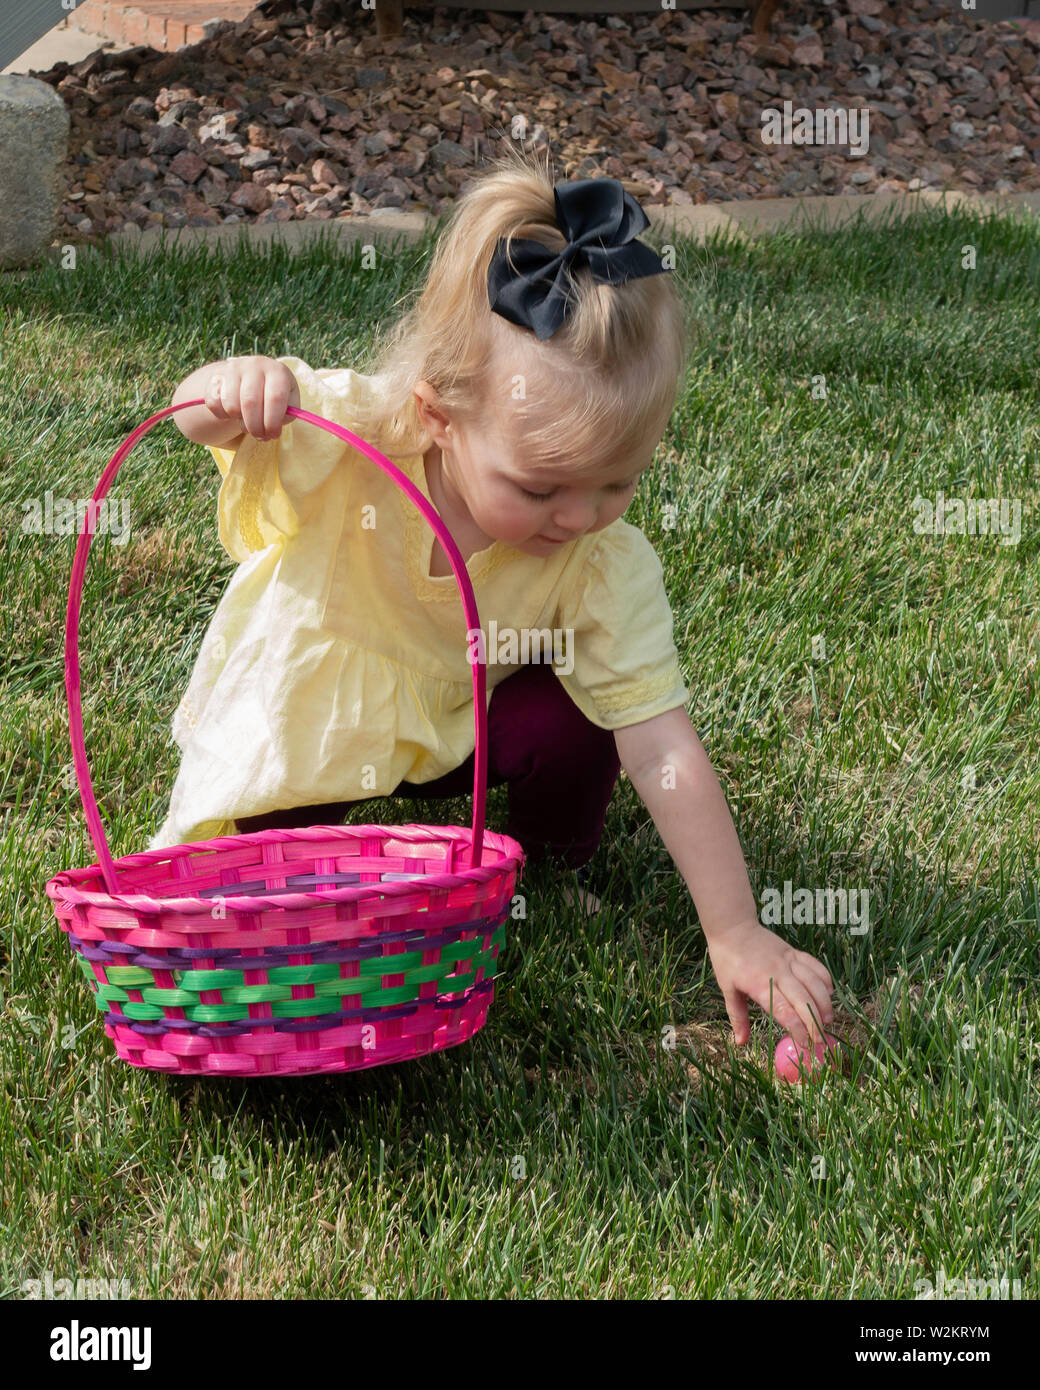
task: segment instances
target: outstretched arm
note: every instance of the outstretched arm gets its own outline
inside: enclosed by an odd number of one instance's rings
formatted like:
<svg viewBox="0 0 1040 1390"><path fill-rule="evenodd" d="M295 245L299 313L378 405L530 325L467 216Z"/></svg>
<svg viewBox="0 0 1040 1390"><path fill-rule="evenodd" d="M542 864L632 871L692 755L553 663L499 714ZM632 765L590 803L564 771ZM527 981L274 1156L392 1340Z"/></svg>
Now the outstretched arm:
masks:
<svg viewBox="0 0 1040 1390"><path fill-rule="evenodd" d="M825 967L810 954L794 949L760 923L739 840L722 788L685 709L679 707L644 722L614 731L620 761L651 816L694 901L738 1046L750 1037L747 1000L753 999L768 1012L772 982L772 1016L803 1045L834 1017L830 997L834 985Z"/></svg>

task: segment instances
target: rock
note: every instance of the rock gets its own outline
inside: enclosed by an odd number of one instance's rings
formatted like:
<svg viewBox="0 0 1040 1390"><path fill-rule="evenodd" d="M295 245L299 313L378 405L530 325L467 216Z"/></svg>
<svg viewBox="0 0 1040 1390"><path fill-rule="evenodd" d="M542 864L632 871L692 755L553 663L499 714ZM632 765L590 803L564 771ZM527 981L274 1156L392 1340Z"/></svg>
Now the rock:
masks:
<svg viewBox="0 0 1040 1390"><path fill-rule="evenodd" d="M257 223L265 223L273 221L282 222L294 219L296 210L295 205L289 199L282 197L272 202L269 208L262 212L257 218Z"/></svg>
<svg viewBox="0 0 1040 1390"><path fill-rule="evenodd" d="M188 132L178 125L169 125L162 127L158 127L154 136L148 145L149 153L153 156L172 156L189 146L191 142L191 138Z"/></svg>
<svg viewBox="0 0 1040 1390"><path fill-rule="evenodd" d="M472 154L454 140L441 140L431 147L429 154L431 160L440 167L462 167L472 164Z"/></svg>
<svg viewBox="0 0 1040 1390"><path fill-rule="evenodd" d="M792 55L790 51L783 43L766 41L757 45L753 51L753 56L757 62L767 67L771 66L790 67L792 60Z"/></svg>
<svg viewBox="0 0 1040 1390"><path fill-rule="evenodd" d="M632 90L640 85L640 76L637 72L626 71L613 64L603 61L594 64L595 69L602 78L606 86L611 89L627 91Z"/></svg>
<svg viewBox="0 0 1040 1390"><path fill-rule="evenodd" d="M185 150L176 155L170 164L170 169L187 184L195 184L210 167L206 161L197 155Z"/></svg>
<svg viewBox="0 0 1040 1390"><path fill-rule="evenodd" d="M239 117L235 112L223 112L199 126L197 133L197 137L200 142L209 141L224 141L229 139L237 129Z"/></svg>
<svg viewBox="0 0 1040 1390"><path fill-rule="evenodd" d="M278 167L278 161L269 150L252 150L240 156L239 161L240 167L251 173L271 166Z"/></svg>
<svg viewBox="0 0 1040 1390"><path fill-rule="evenodd" d="M316 181L326 183L331 187L339 183L340 176L339 172L333 165L323 158L315 159L312 169L312 174Z"/></svg>
<svg viewBox="0 0 1040 1390"><path fill-rule="evenodd" d="M227 197L228 176L221 171L211 168L207 174L199 181L198 190L208 206L214 207L225 201Z"/></svg>
<svg viewBox="0 0 1040 1390"><path fill-rule="evenodd" d="M721 94L716 100L714 105L721 122L734 121L739 116L740 108L740 99L737 93L729 91Z"/></svg>
<svg viewBox="0 0 1040 1390"><path fill-rule="evenodd" d="M103 70L105 55L100 48L80 62L72 66L71 70L78 78L85 79Z"/></svg>
<svg viewBox="0 0 1040 1390"><path fill-rule="evenodd" d="M812 67L822 67L824 60L824 52L822 43L818 35L814 34L801 40L794 45L791 56L792 62L795 66Z"/></svg>
<svg viewBox="0 0 1040 1390"><path fill-rule="evenodd" d="M121 188L137 188L142 181L143 173L140 160L136 158L130 158L122 161L114 166L111 176L113 181Z"/></svg>
<svg viewBox="0 0 1040 1390"><path fill-rule="evenodd" d="M967 114L982 118L992 116L997 111L998 105L996 98L987 96L968 103L965 109Z"/></svg>
<svg viewBox="0 0 1040 1390"><path fill-rule="evenodd" d="M232 195L230 202L236 207L241 207L255 213L266 211L272 204L274 200L271 191L254 183L245 183Z"/></svg>
<svg viewBox="0 0 1040 1390"><path fill-rule="evenodd" d="M308 161L316 149L324 148L323 142L301 128L290 125L283 129L279 143L280 152L293 166L298 166Z"/></svg>
<svg viewBox="0 0 1040 1390"><path fill-rule="evenodd" d="M132 117L138 117L155 122L158 114L154 102L143 96L138 96L128 103L123 112L124 119Z"/></svg>
<svg viewBox="0 0 1040 1390"><path fill-rule="evenodd" d="M0 164L0 268L24 267L39 261L51 244L56 229L62 194L62 171L67 155L71 120L65 104L54 88L32 76L0 75L0 148L5 152Z"/></svg>

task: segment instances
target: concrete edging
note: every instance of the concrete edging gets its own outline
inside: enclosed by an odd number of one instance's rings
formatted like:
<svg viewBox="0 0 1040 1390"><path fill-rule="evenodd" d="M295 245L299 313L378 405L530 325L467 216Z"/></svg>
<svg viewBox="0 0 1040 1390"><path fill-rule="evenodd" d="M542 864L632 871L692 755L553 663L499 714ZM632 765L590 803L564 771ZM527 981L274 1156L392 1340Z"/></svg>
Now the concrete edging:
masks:
<svg viewBox="0 0 1040 1390"><path fill-rule="evenodd" d="M974 194L956 190L924 190L912 193L882 193L859 195L817 195L765 200L738 200L689 206L673 205L645 207L654 231L691 236L700 245L716 230L726 239L744 242L789 226L835 231L861 214L869 221L909 215L923 208L941 205L947 211L962 207L1007 215L1040 216L1040 192L1009 194ZM215 227L152 228L119 232L99 242L74 243L78 254L97 254L105 247L147 255L169 247L209 244L233 250L242 240L254 245L284 244L291 252L330 232L347 243L377 237L419 240L437 219L425 213L385 211L365 217L243 224ZM0 269L0 275L21 277L32 274L34 267ZM47 253L57 257L57 243Z"/></svg>
<svg viewBox="0 0 1040 1390"><path fill-rule="evenodd" d="M923 190L915 193L881 193L861 195L818 195L779 199L743 200L687 206L675 205L645 207L653 229L688 235L702 244L716 229L739 241L801 223L804 229L814 228L835 231L861 214L870 222L891 215L906 216L921 208L941 204L947 210L962 207L1028 215L1040 215L1040 192L1013 194L974 194L958 191ZM209 243L234 247L242 237L252 244L279 242L291 248L303 245L326 230L351 241L374 234L391 238L402 235L408 240L418 240L436 219L420 212L381 212L371 216L324 220L238 224L219 227L149 228L143 231L123 231L105 239L120 249L135 249L146 255L163 245Z"/></svg>

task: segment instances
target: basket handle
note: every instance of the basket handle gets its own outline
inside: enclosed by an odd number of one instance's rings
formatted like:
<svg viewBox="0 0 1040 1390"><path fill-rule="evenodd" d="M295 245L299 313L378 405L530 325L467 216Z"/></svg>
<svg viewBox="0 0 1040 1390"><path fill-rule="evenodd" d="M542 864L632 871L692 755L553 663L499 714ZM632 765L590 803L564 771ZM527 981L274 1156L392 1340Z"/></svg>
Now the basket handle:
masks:
<svg viewBox="0 0 1040 1390"><path fill-rule="evenodd" d="M117 449L96 485L75 550L66 616L65 677L74 768L88 827L109 895L119 894L117 878L93 790L85 748L80 700L79 623L84 574L98 514L96 507L104 499L125 458L148 431L161 420L179 410L206 403L201 399L169 406L140 424ZM479 615L466 564L442 518L408 477L374 447L344 427L305 410L289 406L285 418L299 418L336 435L371 459L407 494L433 528L448 557L461 594L468 631L479 630ZM487 746L486 669L479 649L473 667L474 712L476 726L472 834L469 868L479 867L482 861L486 797Z"/></svg>

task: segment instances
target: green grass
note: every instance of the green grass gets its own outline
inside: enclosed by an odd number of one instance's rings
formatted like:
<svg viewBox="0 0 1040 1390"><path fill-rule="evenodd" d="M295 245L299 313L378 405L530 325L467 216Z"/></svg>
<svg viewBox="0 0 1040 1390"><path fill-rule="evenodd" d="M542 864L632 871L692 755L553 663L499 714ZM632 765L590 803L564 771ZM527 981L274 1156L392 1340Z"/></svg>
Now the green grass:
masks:
<svg viewBox="0 0 1040 1390"><path fill-rule="evenodd" d="M2 684L0 714L3 910L0 1292L15 1295L28 1278L125 1278L137 1297L599 1296L913 1298L918 1279L1007 1277L1035 1298L1039 1175L1037 944L1040 939L1037 457L1040 231L1034 222L926 210L909 222L678 247L678 276L698 331L695 362L657 461L628 512L662 554L696 726L734 807L756 893L784 885L868 889L869 933L818 923L779 929L830 967L850 1048L844 1074L793 1092L764 1072L778 1033L755 1007L752 1044L735 1052L690 899L631 784L619 782L597 864L609 906L600 920L580 919L545 872L526 872L527 919L512 925L488 1027L467 1045L411 1064L329 1079L192 1081L135 1071L117 1061L42 887L60 869L94 861L70 764L61 658L72 539L21 534L24 498L87 495L116 447L197 364L231 353L297 354L313 365L367 365L368 333L418 281L429 245L391 249L365 272L358 251L244 252L231 263L202 252L137 261L99 257L0 278ZM84 717L93 778L114 854L140 850L163 816L178 757L167 730L209 618L232 573L215 531L216 472L208 455L163 424L138 447L115 486L133 508L130 544L95 543L83 598ZM1021 541L913 532L914 496L1019 498ZM365 819L469 821L469 801L368 805ZM489 824L504 811L502 788L489 794ZM964 245L976 247L977 269L961 269Z"/></svg>

